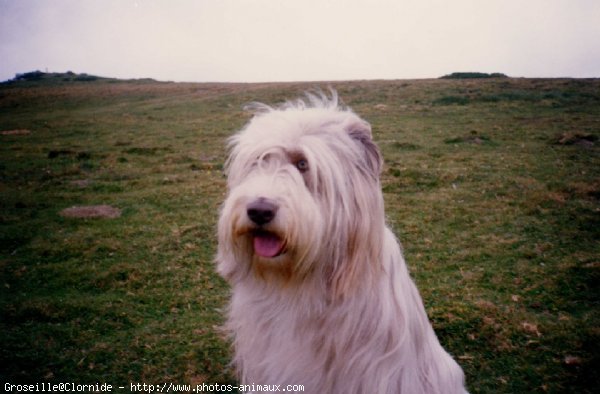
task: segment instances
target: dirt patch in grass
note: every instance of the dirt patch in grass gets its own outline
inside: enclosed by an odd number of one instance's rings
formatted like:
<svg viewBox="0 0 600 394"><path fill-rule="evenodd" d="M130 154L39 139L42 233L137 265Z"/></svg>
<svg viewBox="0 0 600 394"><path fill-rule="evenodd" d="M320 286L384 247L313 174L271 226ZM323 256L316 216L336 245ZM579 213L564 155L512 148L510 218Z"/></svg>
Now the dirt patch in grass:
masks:
<svg viewBox="0 0 600 394"><path fill-rule="evenodd" d="M61 216L72 218L117 218L121 216L121 210L108 205L95 205L91 206L75 206L65 209L60 212Z"/></svg>
<svg viewBox="0 0 600 394"><path fill-rule="evenodd" d="M466 143L478 145L491 144L492 142L489 137L482 135L468 135L466 136L456 137L444 140L445 143L450 144Z"/></svg>
<svg viewBox="0 0 600 394"><path fill-rule="evenodd" d="M13 130L9 130L1 131L0 134L3 135L27 135L31 134L31 131L26 129L15 129Z"/></svg>
<svg viewBox="0 0 600 394"><path fill-rule="evenodd" d="M72 185L81 188L85 188L89 186L92 182L88 179L81 179L79 180L74 180L69 183Z"/></svg>
<svg viewBox="0 0 600 394"><path fill-rule="evenodd" d="M84 151L80 152L76 152L71 150L65 149L61 149L59 150L50 150L47 156L49 159L53 159L57 158L61 156L72 156L76 158L78 160L87 160L91 159L91 154L88 152Z"/></svg>
<svg viewBox="0 0 600 394"><path fill-rule="evenodd" d="M132 147L132 148L125 150L124 153L131 154L146 156L155 156L161 154L165 152L171 152L171 149L168 147Z"/></svg>
<svg viewBox="0 0 600 394"><path fill-rule="evenodd" d="M591 147L597 142L598 138L597 136L589 133L579 132L564 132L554 137L551 142L556 145L575 145L585 147Z"/></svg>

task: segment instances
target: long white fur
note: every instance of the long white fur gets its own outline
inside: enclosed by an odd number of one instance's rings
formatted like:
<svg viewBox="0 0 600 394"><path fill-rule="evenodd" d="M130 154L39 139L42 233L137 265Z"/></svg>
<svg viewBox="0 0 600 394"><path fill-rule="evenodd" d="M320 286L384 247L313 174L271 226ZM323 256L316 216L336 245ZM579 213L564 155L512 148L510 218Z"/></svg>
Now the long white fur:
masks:
<svg viewBox="0 0 600 394"><path fill-rule="evenodd" d="M230 140L231 151L227 166L229 192L219 219L217 270L233 286L227 328L233 340L234 362L243 384L303 385L306 393L465 393L462 369L441 346L428 320L420 295L409 275L397 240L385 223L384 207L379 178L382 162L379 151L372 140L370 125L348 109L340 106L334 92L332 98L311 94L304 100L289 102L278 108L255 104L255 117ZM246 215L247 205L261 197L275 202L279 207L275 219L266 227L286 241L285 254L268 259L254 255L251 238L254 225ZM310 167L306 173L300 173L294 164L299 158L306 159Z"/></svg>

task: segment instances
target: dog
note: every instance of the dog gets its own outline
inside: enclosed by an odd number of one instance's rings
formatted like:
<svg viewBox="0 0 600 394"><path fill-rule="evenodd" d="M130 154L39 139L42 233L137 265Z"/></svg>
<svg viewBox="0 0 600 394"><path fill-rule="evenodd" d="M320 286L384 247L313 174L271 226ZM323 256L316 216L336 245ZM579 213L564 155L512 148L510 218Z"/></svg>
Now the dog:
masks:
<svg viewBox="0 0 600 394"><path fill-rule="evenodd" d="M370 124L340 103L336 91L329 95L308 92L305 97L273 107L262 104L252 104L253 117L229 142L229 158L225 164L228 192L221 209L218 228L217 272L231 284L232 291L226 327L233 345L233 362L244 388L254 385L296 385L308 393L405 393L465 393L464 376L461 368L441 346L427 317L421 297L408 272L399 243L385 222L384 204L379 178L383 163L379 149L373 141Z"/></svg>

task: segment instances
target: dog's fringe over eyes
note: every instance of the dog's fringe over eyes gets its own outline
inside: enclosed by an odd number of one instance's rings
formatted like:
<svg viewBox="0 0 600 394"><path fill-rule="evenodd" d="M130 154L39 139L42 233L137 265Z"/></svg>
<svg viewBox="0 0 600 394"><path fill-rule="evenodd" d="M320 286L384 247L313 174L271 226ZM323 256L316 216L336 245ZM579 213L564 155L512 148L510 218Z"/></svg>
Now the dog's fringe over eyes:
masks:
<svg viewBox="0 0 600 394"><path fill-rule="evenodd" d="M251 120L229 140L230 153L226 165L228 192L220 213L218 232L217 270L231 284L232 292L226 328L231 335L234 351L233 361L242 383L269 384L303 384L306 393L465 393L462 369L441 346L429 322L419 293L410 277L398 242L386 223L379 177L383 159L373 139L370 125L348 108L341 105L335 90L328 96L318 91L309 93L303 98L275 106L254 103L246 108L254 112Z"/></svg>

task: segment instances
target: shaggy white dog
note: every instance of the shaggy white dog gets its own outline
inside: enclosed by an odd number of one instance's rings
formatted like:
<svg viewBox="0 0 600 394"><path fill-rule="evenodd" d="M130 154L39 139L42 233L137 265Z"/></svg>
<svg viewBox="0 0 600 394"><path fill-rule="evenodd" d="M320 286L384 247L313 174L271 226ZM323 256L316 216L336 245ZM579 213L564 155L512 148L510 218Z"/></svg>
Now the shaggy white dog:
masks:
<svg viewBox="0 0 600 394"><path fill-rule="evenodd" d="M305 393L465 393L464 378L460 367L441 346L428 320L420 295L409 275L397 240L385 223L384 206L379 180L382 158L372 139L370 125L348 109L338 106L337 93L331 98L310 94L306 98L275 108L260 104L254 105L255 115L247 125L230 140L231 151L227 166L229 192L219 219L218 271L231 285L233 290L227 327L231 333L234 347L234 363L244 385L302 385Z"/></svg>

